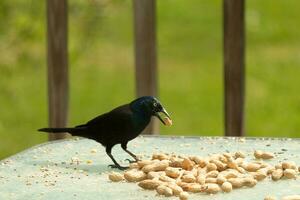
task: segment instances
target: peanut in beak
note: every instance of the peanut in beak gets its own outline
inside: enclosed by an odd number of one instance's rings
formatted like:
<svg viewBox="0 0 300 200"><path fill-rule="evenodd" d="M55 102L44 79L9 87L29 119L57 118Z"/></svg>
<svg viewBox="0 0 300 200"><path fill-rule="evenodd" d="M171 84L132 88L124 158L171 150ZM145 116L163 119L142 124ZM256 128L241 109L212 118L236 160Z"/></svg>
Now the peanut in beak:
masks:
<svg viewBox="0 0 300 200"><path fill-rule="evenodd" d="M172 124L172 120L170 118L166 117L165 116L163 120L166 126L171 126Z"/></svg>

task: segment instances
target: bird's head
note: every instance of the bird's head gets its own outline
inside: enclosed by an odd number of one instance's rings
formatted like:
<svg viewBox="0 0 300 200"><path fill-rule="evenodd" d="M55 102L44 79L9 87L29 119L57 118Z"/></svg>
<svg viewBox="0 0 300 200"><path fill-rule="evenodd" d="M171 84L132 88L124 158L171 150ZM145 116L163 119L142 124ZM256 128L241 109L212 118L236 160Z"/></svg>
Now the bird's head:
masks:
<svg viewBox="0 0 300 200"><path fill-rule="evenodd" d="M135 111L142 112L146 115L151 116L155 116L165 125L171 125L172 123L170 116L166 110L159 101L155 97L149 96L143 96L145 97L141 97L135 100L131 103L131 106ZM164 119L162 118L161 114L165 115Z"/></svg>

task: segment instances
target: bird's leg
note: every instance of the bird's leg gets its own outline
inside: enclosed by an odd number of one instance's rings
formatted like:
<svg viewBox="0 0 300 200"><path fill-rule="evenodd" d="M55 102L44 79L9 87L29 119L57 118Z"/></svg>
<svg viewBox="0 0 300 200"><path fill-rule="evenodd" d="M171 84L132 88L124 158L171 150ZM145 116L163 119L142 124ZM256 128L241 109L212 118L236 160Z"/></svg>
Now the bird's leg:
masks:
<svg viewBox="0 0 300 200"><path fill-rule="evenodd" d="M135 161L132 161L128 159L125 160L128 160L130 164L131 163L139 161L139 160L136 155L131 152L128 150L127 149L127 141L126 143L122 143L121 145L122 149L126 152L131 156L133 157Z"/></svg>
<svg viewBox="0 0 300 200"><path fill-rule="evenodd" d="M117 168L121 170L124 170L129 168L127 167L122 166L118 163L116 162L118 161L116 161L111 153L112 147L114 146L107 146L106 148L106 152L107 154L111 159L113 161L114 165L109 165L109 167L113 168Z"/></svg>

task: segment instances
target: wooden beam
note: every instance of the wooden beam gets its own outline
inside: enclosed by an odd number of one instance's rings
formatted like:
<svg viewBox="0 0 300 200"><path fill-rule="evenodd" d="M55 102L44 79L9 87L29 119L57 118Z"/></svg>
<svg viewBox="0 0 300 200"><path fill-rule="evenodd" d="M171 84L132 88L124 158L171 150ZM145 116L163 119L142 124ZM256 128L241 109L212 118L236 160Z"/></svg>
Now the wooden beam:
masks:
<svg viewBox="0 0 300 200"><path fill-rule="evenodd" d="M67 122L68 104L68 63L67 40L67 0L47 0L47 26L48 58L47 62L48 66L48 83L49 125L51 127L65 127ZM64 138L68 135L66 133L56 134L49 133L49 139L51 140Z"/></svg>
<svg viewBox="0 0 300 200"><path fill-rule="evenodd" d="M223 3L224 14L223 18L224 22L224 58L225 102L225 136L242 136L244 133L244 108L245 68L245 37L244 4L244 0L224 0Z"/></svg>
<svg viewBox="0 0 300 200"><path fill-rule="evenodd" d="M136 85L136 91L138 97L143 96L158 96L157 87L157 68L156 45L156 0L133 0L134 18L135 47L135 53ZM158 134L159 131L158 122L155 118L145 130L143 134Z"/></svg>

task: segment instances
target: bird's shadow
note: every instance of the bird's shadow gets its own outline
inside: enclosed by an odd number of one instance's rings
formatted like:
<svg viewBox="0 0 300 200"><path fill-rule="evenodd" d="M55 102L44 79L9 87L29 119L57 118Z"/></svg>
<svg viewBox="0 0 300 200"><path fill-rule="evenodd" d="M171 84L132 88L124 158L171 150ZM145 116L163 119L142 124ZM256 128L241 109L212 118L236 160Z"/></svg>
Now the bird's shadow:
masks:
<svg viewBox="0 0 300 200"><path fill-rule="evenodd" d="M123 171L116 168L112 168L108 166L113 163L107 162L106 164L102 163L95 163L87 164L83 162L75 163L70 162L70 160L66 161L41 160L29 158L22 162L24 163L24 164L32 166L47 167L47 166L54 167L58 167L67 170L82 170L88 173L100 174L104 172L113 171ZM68 139L52 141L51 140L52 145L54 143L62 143L68 141L75 142L73 141L77 142L78 139L75 140L71 138ZM94 140L83 138L78 137L80 141L81 140L87 140L90 142L94 142L97 144ZM49 145L49 143L45 143L40 145L34 148L41 147L42 147L46 145ZM99 155L101 156L105 156L104 153L103 155ZM28 151L31 149L27 150Z"/></svg>
<svg viewBox="0 0 300 200"><path fill-rule="evenodd" d="M79 163L77 164L73 163L61 162L59 163L51 161L44 161L34 160L30 160L25 163L33 166L46 167L57 167L62 168L68 170L81 170L88 173L99 174L110 171L121 171L121 170L109 167L109 165L105 164L89 164Z"/></svg>

